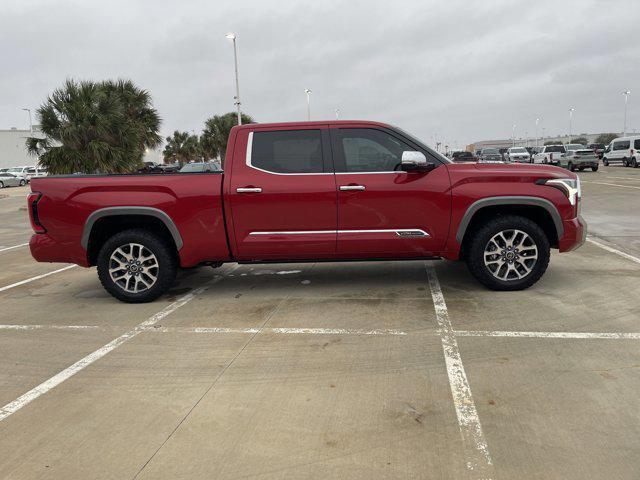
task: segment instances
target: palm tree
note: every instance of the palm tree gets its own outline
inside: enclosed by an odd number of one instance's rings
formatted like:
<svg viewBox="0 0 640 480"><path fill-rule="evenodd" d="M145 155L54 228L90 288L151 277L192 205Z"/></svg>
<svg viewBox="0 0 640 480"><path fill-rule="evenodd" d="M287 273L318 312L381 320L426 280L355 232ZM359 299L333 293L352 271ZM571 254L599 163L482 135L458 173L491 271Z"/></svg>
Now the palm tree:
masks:
<svg viewBox="0 0 640 480"><path fill-rule="evenodd" d="M205 126L202 133L202 142L212 151L216 151L220 156L222 162L224 162L228 138L231 130L237 123L237 114L232 112L221 115L215 115L205 121ZM254 123L254 120L248 115L242 114L242 124Z"/></svg>
<svg viewBox="0 0 640 480"><path fill-rule="evenodd" d="M156 111L152 106L149 94L127 81L111 81L99 82L67 80L62 88L56 89L38 109L37 114L45 138L27 138L26 143L29 153L39 156L39 164L47 168L49 172L54 174L77 173L124 173L133 171L139 167L145 149L157 146L160 142L158 131L161 121Z"/></svg>
<svg viewBox="0 0 640 480"><path fill-rule="evenodd" d="M175 130L172 136L166 137L167 143L163 151L163 158L171 163L177 162L181 165L190 161L199 159L202 157L202 153L200 143L198 136L189 134L188 132L182 132Z"/></svg>

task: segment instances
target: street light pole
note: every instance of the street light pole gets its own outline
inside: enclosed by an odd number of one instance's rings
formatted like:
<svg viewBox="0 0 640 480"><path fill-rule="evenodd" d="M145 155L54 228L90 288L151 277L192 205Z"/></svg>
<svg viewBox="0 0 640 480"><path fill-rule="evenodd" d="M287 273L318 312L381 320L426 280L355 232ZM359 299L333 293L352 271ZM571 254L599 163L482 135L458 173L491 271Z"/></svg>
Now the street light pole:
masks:
<svg viewBox="0 0 640 480"><path fill-rule="evenodd" d="M303 91L306 93L307 101L307 118L309 122L310 120L310 96L312 92L311 90L307 88Z"/></svg>
<svg viewBox="0 0 640 480"><path fill-rule="evenodd" d="M338 120L340 116L340 110L341 109L337 108L335 110L336 119Z"/></svg>
<svg viewBox="0 0 640 480"><path fill-rule="evenodd" d="M237 108L237 119L238 125L242 125L241 112L241 106L239 86L238 67L237 50L236 39L236 35L232 32L226 34L226 38L232 40L233 44L234 54L235 80L236 88L236 94L234 102Z"/></svg>
<svg viewBox="0 0 640 480"><path fill-rule="evenodd" d="M33 127L32 118L31 109L27 108L22 108L23 111L27 111L29 116L30 133L33 134ZM625 113L625 118L626 118L626 114ZM626 120L625 119L625 124L626 122Z"/></svg>
<svg viewBox="0 0 640 480"><path fill-rule="evenodd" d="M539 145L538 138L538 130L539 118L536 118L535 123L535 130L536 140L536 149Z"/></svg>
<svg viewBox="0 0 640 480"><path fill-rule="evenodd" d="M515 147L515 130L517 125L515 123L512 128L512 146Z"/></svg>
<svg viewBox="0 0 640 480"><path fill-rule="evenodd" d="M569 109L569 142L573 141L572 140L572 123L573 113L575 110L575 108L571 107Z"/></svg>
<svg viewBox="0 0 640 480"><path fill-rule="evenodd" d="M628 98L631 92L628 90L621 93L625 96L625 102L624 117L624 121L623 136L627 135L626 134L627 122L627 110Z"/></svg>

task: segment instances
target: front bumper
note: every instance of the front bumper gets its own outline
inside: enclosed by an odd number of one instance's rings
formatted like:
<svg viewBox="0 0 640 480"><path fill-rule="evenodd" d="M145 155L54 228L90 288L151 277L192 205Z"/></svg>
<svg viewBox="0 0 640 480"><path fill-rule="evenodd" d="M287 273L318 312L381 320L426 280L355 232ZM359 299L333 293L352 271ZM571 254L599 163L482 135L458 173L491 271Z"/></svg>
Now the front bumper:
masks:
<svg viewBox="0 0 640 480"><path fill-rule="evenodd" d="M566 252L574 250L583 245L586 239L587 233L587 225L585 220L579 215L577 217L572 219L563 221L564 234L559 241L559 252Z"/></svg>

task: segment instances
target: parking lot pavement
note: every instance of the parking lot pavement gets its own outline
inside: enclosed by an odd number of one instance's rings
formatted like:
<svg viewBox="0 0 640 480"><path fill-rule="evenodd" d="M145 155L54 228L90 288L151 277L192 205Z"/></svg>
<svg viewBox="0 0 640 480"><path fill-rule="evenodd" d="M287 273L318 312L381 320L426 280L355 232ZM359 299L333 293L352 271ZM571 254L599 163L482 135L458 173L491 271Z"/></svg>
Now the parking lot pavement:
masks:
<svg viewBox="0 0 640 480"><path fill-rule="evenodd" d="M34 263L24 247L0 252L0 452L0 472L9 479L70 478L398 478L476 479L485 478L637 478L640 455L640 419L637 406L640 360L640 302L631 287L640 280L640 232L634 207L640 191L625 186L640 186L640 170L612 167L580 174L584 183L583 211L595 241L570 254L554 254L547 274L531 290L503 293L486 291L471 278L462 263L437 261L249 266L195 269L181 273L180 281L168 295L148 305L122 305L102 291L93 269L72 268L2 290L3 286L50 272L62 266ZM0 212L9 214L18 231L0 229L0 245L30 237L18 195L0 200Z"/></svg>

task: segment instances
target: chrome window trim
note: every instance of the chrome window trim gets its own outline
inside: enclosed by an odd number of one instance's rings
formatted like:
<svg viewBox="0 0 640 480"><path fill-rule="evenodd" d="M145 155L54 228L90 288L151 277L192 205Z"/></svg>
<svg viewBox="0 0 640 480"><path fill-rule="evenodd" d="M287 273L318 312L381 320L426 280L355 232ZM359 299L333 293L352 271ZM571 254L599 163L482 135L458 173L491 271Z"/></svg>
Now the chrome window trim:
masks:
<svg viewBox="0 0 640 480"><path fill-rule="evenodd" d="M339 175L351 175L370 174L406 174L409 172L403 171L375 171L373 172L337 172L334 174Z"/></svg>
<svg viewBox="0 0 640 480"><path fill-rule="evenodd" d="M254 132L250 131L248 137L246 151L246 155L245 162L246 166L252 169L273 175L290 176L310 176L331 175L335 174L332 172L327 172L305 173L282 173L269 171L258 167L256 167L251 164L252 150L253 136ZM269 129L264 131L269 132Z"/></svg>
<svg viewBox="0 0 640 480"><path fill-rule="evenodd" d="M429 237L430 235L424 230L416 228L410 229L365 229L343 230L338 230L294 231L277 231L255 232L250 232L249 236L266 235L297 235L320 234L330 234L353 233L394 233L398 236L403 237L408 237L412 236L421 237ZM417 233L413 235L412 233Z"/></svg>

